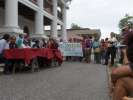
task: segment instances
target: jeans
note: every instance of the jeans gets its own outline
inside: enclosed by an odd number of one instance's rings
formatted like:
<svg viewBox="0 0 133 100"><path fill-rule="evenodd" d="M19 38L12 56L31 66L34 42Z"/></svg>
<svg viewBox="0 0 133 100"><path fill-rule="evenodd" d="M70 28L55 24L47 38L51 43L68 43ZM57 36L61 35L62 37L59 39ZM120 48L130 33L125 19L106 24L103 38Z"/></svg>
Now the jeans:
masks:
<svg viewBox="0 0 133 100"><path fill-rule="evenodd" d="M104 64L105 62L105 58L106 50L101 50L101 63Z"/></svg>
<svg viewBox="0 0 133 100"><path fill-rule="evenodd" d="M116 48L114 47L108 47L107 52L106 50L105 60L105 64L108 65L108 61L110 58L110 54L111 56L111 65L115 64L114 63L114 60L116 56Z"/></svg>
<svg viewBox="0 0 133 100"><path fill-rule="evenodd" d="M87 62L91 62L91 48L85 48L85 61Z"/></svg>
<svg viewBox="0 0 133 100"><path fill-rule="evenodd" d="M101 63L100 59L101 61L100 57L100 53L98 53L94 52L94 61L96 64L100 64Z"/></svg>

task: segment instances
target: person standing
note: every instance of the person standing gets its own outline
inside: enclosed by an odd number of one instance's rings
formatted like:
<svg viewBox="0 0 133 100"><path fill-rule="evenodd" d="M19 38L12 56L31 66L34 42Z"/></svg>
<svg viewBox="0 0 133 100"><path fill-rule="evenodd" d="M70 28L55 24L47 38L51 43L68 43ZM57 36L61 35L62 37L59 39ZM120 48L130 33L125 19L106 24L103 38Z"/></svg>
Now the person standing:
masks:
<svg viewBox="0 0 133 100"><path fill-rule="evenodd" d="M13 49L18 48L18 47L16 43L16 38L13 34L13 36L11 36L9 46L10 49ZM8 60L8 70L10 74L13 70L13 66L15 63L16 61L18 64L19 60L11 59L13 60Z"/></svg>
<svg viewBox="0 0 133 100"><path fill-rule="evenodd" d="M94 52L94 61L96 64L100 64L101 63L100 58L100 43L96 37L93 42L93 47L92 45Z"/></svg>
<svg viewBox="0 0 133 100"><path fill-rule="evenodd" d="M83 37L82 44L83 55L83 59L81 60L85 61L85 48L86 46L85 41L85 37Z"/></svg>
<svg viewBox="0 0 133 100"><path fill-rule="evenodd" d="M0 41L0 62L2 62L3 57L3 53L5 49L9 49L9 45L10 35L9 34L5 34L1 40Z"/></svg>
<svg viewBox="0 0 133 100"><path fill-rule="evenodd" d="M92 62L91 61L91 54L92 48L91 50L92 46L92 37L87 37L85 40L85 61L88 63Z"/></svg>
<svg viewBox="0 0 133 100"><path fill-rule="evenodd" d="M9 49L9 45L10 35L9 34L5 34L1 40L0 41L0 63L5 63L4 72L6 74L10 73L9 72L9 69L8 62L4 57L4 50Z"/></svg>
<svg viewBox="0 0 133 100"><path fill-rule="evenodd" d="M23 36L21 33L17 39L16 43L18 47L19 48L23 48L23 39L24 41Z"/></svg>
<svg viewBox="0 0 133 100"><path fill-rule="evenodd" d="M105 42L103 38L100 43L100 47L101 59L101 64L104 64L105 60L104 62L105 56L105 50L106 46L105 48Z"/></svg>
<svg viewBox="0 0 133 100"><path fill-rule="evenodd" d="M108 47L106 53L105 61L105 65L108 65L108 61L110 57L111 54L111 66L115 65L114 64L114 60L116 56L116 51L117 39L116 40L115 35L112 31L110 34L110 37L108 41Z"/></svg>
<svg viewBox="0 0 133 100"><path fill-rule="evenodd" d="M106 59L109 59L105 57L107 57L108 44L109 44L108 38L105 38L105 54L104 61L104 65L107 65L105 63Z"/></svg>

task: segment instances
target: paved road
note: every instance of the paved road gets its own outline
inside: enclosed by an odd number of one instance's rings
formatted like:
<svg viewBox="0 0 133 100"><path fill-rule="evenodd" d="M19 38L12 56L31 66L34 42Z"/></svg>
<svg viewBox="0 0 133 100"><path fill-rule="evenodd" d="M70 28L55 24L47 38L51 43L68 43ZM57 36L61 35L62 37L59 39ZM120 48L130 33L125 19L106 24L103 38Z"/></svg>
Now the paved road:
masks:
<svg viewBox="0 0 133 100"><path fill-rule="evenodd" d="M52 68L39 71L41 72L31 73L27 73L11 75L4 75L0 76L0 100L109 100L108 94L107 75L105 66L100 65L88 64L87 64L75 62L71 63L65 63L61 66L63 67Z"/></svg>

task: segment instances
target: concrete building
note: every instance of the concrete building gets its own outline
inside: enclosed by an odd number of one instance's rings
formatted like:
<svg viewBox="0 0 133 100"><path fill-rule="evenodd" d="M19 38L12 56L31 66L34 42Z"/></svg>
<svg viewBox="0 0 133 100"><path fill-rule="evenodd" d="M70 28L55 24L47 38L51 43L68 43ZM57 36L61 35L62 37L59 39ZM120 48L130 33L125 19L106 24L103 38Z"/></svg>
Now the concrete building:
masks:
<svg viewBox="0 0 133 100"><path fill-rule="evenodd" d="M78 38L83 37L81 38L85 37L89 37L96 38L100 39L101 35L101 33L100 29L94 29L86 28L82 28L80 29L67 29L67 35L68 39L72 38L76 38L80 37Z"/></svg>
<svg viewBox="0 0 133 100"><path fill-rule="evenodd" d="M66 24L66 12L67 4L69 0L0 0L0 34L5 33L15 34L22 33L26 33L32 37L46 37L45 31L46 27L50 27L51 33L50 35L55 38L58 38L57 26L59 25L61 27L62 33L63 34L61 34L64 41L68 40L67 39Z"/></svg>
<svg viewBox="0 0 133 100"><path fill-rule="evenodd" d="M69 41L70 37L72 40L72 38L83 39L83 37L89 36L88 37L96 38L100 39L101 35L101 33L100 29L92 29L86 28L82 28L80 29L67 29L67 37ZM60 37L61 39L62 35L61 37L62 31L60 30L58 30L58 34L59 32L58 37ZM48 37L49 37L51 33L50 30L47 30L46 33Z"/></svg>

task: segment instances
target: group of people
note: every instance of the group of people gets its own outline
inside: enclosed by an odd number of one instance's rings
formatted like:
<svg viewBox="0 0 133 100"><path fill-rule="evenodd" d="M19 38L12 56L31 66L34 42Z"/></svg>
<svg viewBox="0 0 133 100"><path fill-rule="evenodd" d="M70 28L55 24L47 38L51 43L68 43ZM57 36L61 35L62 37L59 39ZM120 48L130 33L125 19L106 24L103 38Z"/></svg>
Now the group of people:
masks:
<svg viewBox="0 0 133 100"><path fill-rule="evenodd" d="M110 34L110 38L103 39L102 38L100 42L99 39L100 38L94 38L87 36L82 39L84 40L76 41L77 42L70 40L69 42L81 43L83 52L83 57L79 59L81 60L79 61L85 61L87 63L91 63L92 61L92 55L95 55L93 56L94 60L93 59L94 63L99 64L109 65L108 64L110 57L111 59L111 65L114 65L114 61L116 57L117 47L118 42L116 38L114 33L112 31Z"/></svg>
<svg viewBox="0 0 133 100"><path fill-rule="evenodd" d="M6 59L4 57L4 50L8 49L23 48L45 48L56 49L58 48L58 44L56 40L52 38L48 38L50 39L46 41L45 39L39 39L41 40L37 39L34 40L33 38L32 40L28 38L28 39L23 36L25 35L20 34L18 37L14 35L10 36L9 34L4 34L2 38L0 40L0 63L5 63L4 71L5 75L6 73L10 73L10 70L12 66L8 65L11 63Z"/></svg>
<svg viewBox="0 0 133 100"><path fill-rule="evenodd" d="M100 64L100 63L111 67L111 72L112 86L111 90L113 95L112 96L112 100L133 100L133 98L129 98L133 96L133 50L133 30L130 26L126 26L122 31L121 35L118 40L113 32L110 33L110 38L103 39L102 38L100 42L97 38L92 39L92 37L87 37L82 41L82 45L84 54L84 57L83 57L86 62L89 63L91 62L91 58L92 52L94 55L94 63ZM120 65L118 66L114 63L116 63L116 59Z"/></svg>
<svg viewBox="0 0 133 100"><path fill-rule="evenodd" d="M116 57L118 59L119 57L119 63L121 63L121 65L120 67L116 67L111 69L112 88L112 90L111 88L113 95L113 100L131 100L126 96L130 96L128 95L133 94L133 50L133 33L132 29L129 26L122 30L121 40L120 38L119 42L116 38L114 33L112 31L110 34L110 38L103 39L102 38L100 42L98 38L86 37L84 37L84 39L80 41L75 41L77 44L77 42L81 43L83 51L83 55L82 59L80 56L80 60L82 60L86 62L86 63L90 63L91 62L91 58L92 52L94 55L94 63L99 64L109 65L110 64L110 66L114 66L115 61ZM0 40L0 63L4 61L6 65L8 63L6 59L5 61L3 54L5 49L22 48L43 48L58 49L58 42L54 39L50 38L50 39L46 41L45 39L39 40L34 40L32 41L23 37L23 35L19 35L18 37L14 36L15 35L11 36L9 34L5 34ZM5 68L4 70L5 74L8 70L9 71L8 65L3 68ZM73 42L71 39L69 42ZM121 44L121 46L118 45ZM110 59L110 63L109 62Z"/></svg>
<svg viewBox="0 0 133 100"><path fill-rule="evenodd" d="M92 37L85 38L83 42L82 41L84 55L85 61L88 63L90 63L91 60L92 50L94 54L94 62L100 64L100 63L111 67L111 76L112 84L111 93L113 94L112 96L112 100L133 100L133 64L133 30L130 26L126 26L122 31L121 35L119 40L118 41L113 32L110 33L110 38L103 39L102 38L100 42L96 37L93 41L92 38ZM116 61L114 60L117 60L120 64L118 67L115 63ZM131 96L132 98L130 98Z"/></svg>
<svg viewBox="0 0 133 100"><path fill-rule="evenodd" d="M84 37L84 39L80 41L75 41L81 43L83 51L83 56L82 60L86 62L86 63L90 63L91 61L92 54L94 54L94 63L99 64L103 64L111 67L111 74L112 84L111 93L113 94L112 96L112 100L133 100L130 96L132 97L133 95L133 30L130 26L126 26L122 31L121 35L118 40L113 32L110 33L110 38L103 39L102 38L100 42L99 39L90 37ZM119 65L114 64L117 62ZM72 42L71 40L70 42Z"/></svg>

